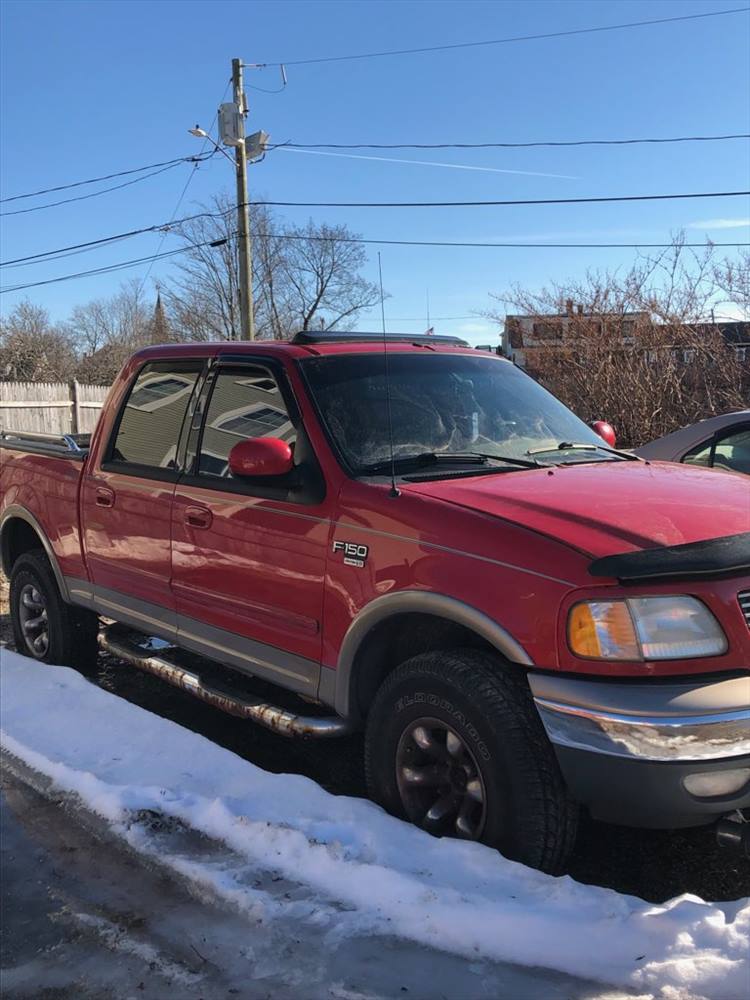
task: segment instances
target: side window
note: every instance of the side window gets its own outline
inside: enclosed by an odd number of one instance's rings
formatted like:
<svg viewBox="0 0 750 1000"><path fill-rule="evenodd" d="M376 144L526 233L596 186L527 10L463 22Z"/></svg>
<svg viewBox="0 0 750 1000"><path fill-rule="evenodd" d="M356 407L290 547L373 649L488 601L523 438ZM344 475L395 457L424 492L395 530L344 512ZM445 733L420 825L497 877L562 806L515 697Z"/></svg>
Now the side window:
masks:
<svg viewBox="0 0 750 1000"><path fill-rule="evenodd" d="M711 439L696 446L684 455L682 461L683 463L705 467L711 466L711 455L712 439Z"/></svg>
<svg viewBox="0 0 750 1000"><path fill-rule="evenodd" d="M199 374L200 365L188 366L180 363L170 367L160 363L145 366L135 380L120 417L115 438L111 446L108 462L113 464L124 463L157 469L174 469L179 436L191 394Z"/></svg>
<svg viewBox="0 0 750 1000"><path fill-rule="evenodd" d="M713 465L715 467L750 475L750 427L744 427L733 431L717 441L715 448Z"/></svg>
<svg viewBox="0 0 750 1000"><path fill-rule="evenodd" d="M296 433L275 378L265 369L244 368L223 370L217 375L207 410L197 471L200 476L229 477L228 453L240 441L255 437L279 437L294 447Z"/></svg>

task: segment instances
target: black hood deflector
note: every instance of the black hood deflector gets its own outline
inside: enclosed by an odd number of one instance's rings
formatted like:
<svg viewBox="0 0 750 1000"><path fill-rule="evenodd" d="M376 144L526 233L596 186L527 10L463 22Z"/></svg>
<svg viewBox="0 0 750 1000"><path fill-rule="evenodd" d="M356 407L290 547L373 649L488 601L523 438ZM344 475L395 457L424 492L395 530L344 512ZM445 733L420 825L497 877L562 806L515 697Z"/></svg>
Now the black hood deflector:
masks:
<svg viewBox="0 0 750 1000"><path fill-rule="evenodd" d="M714 576L730 572L750 571L750 531L729 536L677 545L660 547L606 556L590 563L589 571L592 576L616 578L622 582L630 582L657 578Z"/></svg>

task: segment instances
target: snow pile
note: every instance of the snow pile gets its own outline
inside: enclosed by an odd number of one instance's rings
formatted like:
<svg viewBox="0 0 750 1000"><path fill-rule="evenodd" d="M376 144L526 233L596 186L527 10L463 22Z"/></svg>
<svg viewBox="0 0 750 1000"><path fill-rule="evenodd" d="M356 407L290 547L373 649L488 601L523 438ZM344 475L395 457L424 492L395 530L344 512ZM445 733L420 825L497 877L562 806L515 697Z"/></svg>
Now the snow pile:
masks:
<svg viewBox="0 0 750 1000"><path fill-rule="evenodd" d="M508 861L484 845L435 839L362 800L332 796L306 777L269 774L200 736L99 689L71 669L45 667L2 648L0 678L1 744L8 752L51 779L60 790L74 793L139 850L157 852L161 860L248 912L272 918L284 912L331 925L331 941L349 934L387 933L467 957L548 968L665 998L694 997L728 1000L746 996L750 979L750 900L716 905L686 894L660 906L564 878L553 878ZM156 813L226 845L222 852L189 854L157 844L137 817ZM297 889L283 896L265 886L279 876Z"/></svg>

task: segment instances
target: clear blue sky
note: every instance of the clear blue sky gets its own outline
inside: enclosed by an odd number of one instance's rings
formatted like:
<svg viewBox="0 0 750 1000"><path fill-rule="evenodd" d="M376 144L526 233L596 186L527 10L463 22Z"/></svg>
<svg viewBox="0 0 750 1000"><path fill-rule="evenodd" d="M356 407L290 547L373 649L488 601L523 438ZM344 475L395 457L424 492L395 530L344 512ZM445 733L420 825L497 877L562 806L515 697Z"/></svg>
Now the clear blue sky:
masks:
<svg viewBox="0 0 750 1000"><path fill-rule="evenodd" d="M51 2L5 0L2 6L2 189L3 197L197 152L200 143L186 132L197 121L207 128L226 85L233 55L252 63L486 39L741 7L741 0L649 0L497 2L317 2L178 2ZM513 141L750 132L749 15L735 15L592 35L352 62L289 67L287 89L273 96L250 90L249 131L262 127L278 142L368 142ZM614 148L376 152L372 155L491 168L480 171L276 151L249 173L256 198L317 201L498 199L748 189L750 143L735 142ZM697 239L750 241L746 198L645 204L426 210L286 209L288 219L344 222L366 237L407 239L659 242L684 226ZM580 276L587 267L623 266L633 259L632 250L511 250L383 248L383 267L392 327L416 331L424 324L426 290L433 317L467 317L489 305L488 292ZM169 220L190 168L182 165L171 172L99 198L2 220L2 260ZM2 297L3 312L24 294L62 320L74 304L110 294L126 279L146 273L144 264L127 271L62 283ZM148 235L50 264L2 270L2 285L41 279L155 253L160 238ZM179 214L187 214L214 192L234 187L230 164L218 156L195 173ZM461 331L477 343L495 335L477 318L435 322L439 332ZM247 83L271 89L279 85L278 70L246 73ZM154 265L149 282L169 274L169 261ZM369 277L377 275L376 250L369 250ZM177 245L175 237L167 237L163 250Z"/></svg>

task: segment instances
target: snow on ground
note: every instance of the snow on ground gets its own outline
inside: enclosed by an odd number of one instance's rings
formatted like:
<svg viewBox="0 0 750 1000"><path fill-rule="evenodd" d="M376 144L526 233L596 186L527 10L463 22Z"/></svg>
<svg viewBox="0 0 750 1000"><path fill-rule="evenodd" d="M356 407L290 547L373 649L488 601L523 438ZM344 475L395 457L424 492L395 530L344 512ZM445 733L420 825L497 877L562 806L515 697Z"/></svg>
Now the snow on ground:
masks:
<svg viewBox="0 0 750 1000"><path fill-rule="evenodd" d="M0 745L64 791L76 795L128 842L239 909L269 919L290 915L328 928L331 946L355 934L390 934L464 957L548 968L669 1000L684 997L736 1000L747 996L750 983L750 899L716 905L686 894L660 906L565 878L552 878L505 859L483 845L434 838L391 817L367 801L330 795L306 777L270 774L196 734L107 693L68 668L43 666L2 648L0 678ZM153 835L155 815L157 828L196 832L223 849L184 849L184 843ZM277 877L299 888L281 897L272 887Z"/></svg>

